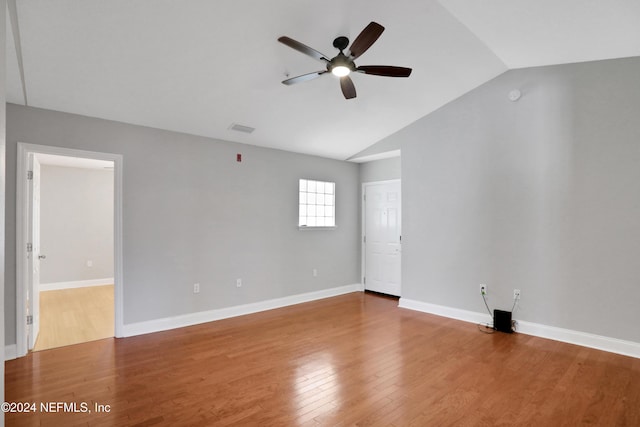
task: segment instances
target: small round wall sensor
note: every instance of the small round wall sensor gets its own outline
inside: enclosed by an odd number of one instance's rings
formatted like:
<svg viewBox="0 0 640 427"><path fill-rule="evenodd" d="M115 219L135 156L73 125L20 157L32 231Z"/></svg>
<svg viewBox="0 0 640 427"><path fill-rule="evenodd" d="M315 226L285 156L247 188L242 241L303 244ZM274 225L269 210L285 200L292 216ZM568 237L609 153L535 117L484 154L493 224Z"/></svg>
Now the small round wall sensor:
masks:
<svg viewBox="0 0 640 427"><path fill-rule="evenodd" d="M514 89L510 91L508 95L509 99L514 102L520 99L521 95L521 93L518 89Z"/></svg>

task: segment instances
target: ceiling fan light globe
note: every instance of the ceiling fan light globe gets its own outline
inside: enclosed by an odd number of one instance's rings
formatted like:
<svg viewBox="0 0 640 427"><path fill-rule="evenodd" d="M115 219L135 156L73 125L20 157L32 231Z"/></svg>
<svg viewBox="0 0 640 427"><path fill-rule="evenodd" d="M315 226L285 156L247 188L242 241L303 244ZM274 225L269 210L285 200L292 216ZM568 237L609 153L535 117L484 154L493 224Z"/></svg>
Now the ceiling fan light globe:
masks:
<svg viewBox="0 0 640 427"><path fill-rule="evenodd" d="M332 68L331 71L335 76L342 77L349 75L351 71L349 67L340 65Z"/></svg>

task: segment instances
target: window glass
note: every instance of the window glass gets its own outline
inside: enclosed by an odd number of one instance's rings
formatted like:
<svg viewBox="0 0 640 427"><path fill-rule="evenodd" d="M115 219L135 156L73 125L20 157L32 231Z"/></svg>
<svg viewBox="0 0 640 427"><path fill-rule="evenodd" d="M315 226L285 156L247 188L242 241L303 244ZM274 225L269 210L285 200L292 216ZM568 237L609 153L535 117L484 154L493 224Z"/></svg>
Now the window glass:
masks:
<svg viewBox="0 0 640 427"><path fill-rule="evenodd" d="M300 179L299 184L299 227L335 227L335 182L330 182Z"/></svg>

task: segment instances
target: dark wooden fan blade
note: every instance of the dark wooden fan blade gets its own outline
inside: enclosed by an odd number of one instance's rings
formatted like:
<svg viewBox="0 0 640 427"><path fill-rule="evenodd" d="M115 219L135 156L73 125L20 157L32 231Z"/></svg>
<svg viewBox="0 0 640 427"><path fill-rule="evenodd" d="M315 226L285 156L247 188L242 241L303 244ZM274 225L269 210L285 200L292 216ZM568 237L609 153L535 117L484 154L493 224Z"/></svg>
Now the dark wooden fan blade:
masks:
<svg viewBox="0 0 640 427"><path fill-rule="evenodd" d="M391 66L373 65L367 66L360 66L356 68L356 71L361 72L368 74L381 76L396 77L409 77L412 71L411 68Z"/></svg>
<svg viewBox="0 0 640 427"><path fill-rule="evenodd" d="M281 36L283 37L278 38L278 41L302 53L320 61L325 62L329 62L329 59L323 54L295 40L285 36Z"/></svg>
<svg viewBox="0 0 640 427"><path fill-rule="evenodd" d="M383 26L375 22L371 22L357 37L352 44L350 48L350 53L352 58L355 59L362 55L365 51L369 49L373 44L380 36L384 30Z"/></svg>
<svg viewBox="0 0 640 427"><path fill-rule="evenodd" d="M346 99L351 99L356 97L356 90L353 82L349 76L344 76L340 78L340 83L343 94Z"/></svg>
<svg viewBox="0 0 640 427"><path fill-rule="evenodd" d="M311 73L306 74L291 78L290 78L283 81L281 82L286 85L290 85L303 82L317 78L317 77L328 72L327 70L322 70L324 71L318 71Z"/></svg>

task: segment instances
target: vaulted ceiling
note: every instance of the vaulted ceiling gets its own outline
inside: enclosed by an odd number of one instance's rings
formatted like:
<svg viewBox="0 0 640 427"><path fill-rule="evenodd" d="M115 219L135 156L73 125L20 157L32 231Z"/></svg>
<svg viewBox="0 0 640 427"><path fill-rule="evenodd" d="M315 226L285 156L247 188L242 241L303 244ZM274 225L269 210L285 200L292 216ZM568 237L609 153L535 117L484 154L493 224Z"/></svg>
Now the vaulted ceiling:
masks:
<svg viewBox="0 0 640 427"><path fill-rule="evenodd" d="M393 2L381 0L268 1L250 0L8 0L7 69L7 98L8 102L262 146L344 160L509 69L640 55L640 0L405 0ZM352 76L359 96L345 101L336 78L330 75L292 86L280 84L285 78L323 69L322 64L277 42L277 38L285 34L331 57L338 53L332 46L333 38L343 35L353 40L371 20L387 27L378 41L357 61L357 65L396 65L414 68L408 79L360 75ZM229 129L233 123L256 128L251 135Z"/></svg>

